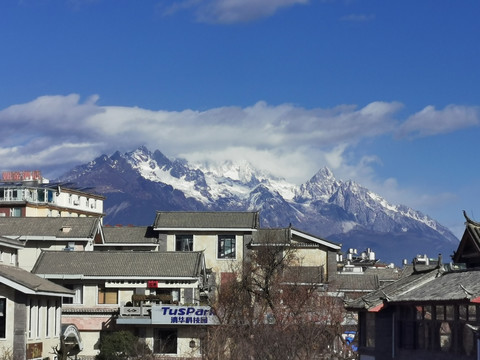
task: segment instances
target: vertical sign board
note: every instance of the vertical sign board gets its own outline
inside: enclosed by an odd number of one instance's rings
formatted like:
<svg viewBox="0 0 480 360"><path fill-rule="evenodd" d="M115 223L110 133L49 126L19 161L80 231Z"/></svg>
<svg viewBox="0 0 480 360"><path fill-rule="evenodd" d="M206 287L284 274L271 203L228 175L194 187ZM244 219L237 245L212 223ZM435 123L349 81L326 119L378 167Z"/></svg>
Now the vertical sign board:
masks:
<svg viewBox="0 0 480 360"><path fill-rule="evenodd" d="M218 320L211 307L207 306L186 306L164 305L161 305L152 307L152 324L189 325L215 325L219 323Z"/></svg>
<svg viewBox="0 0 480 360"><path fill-rule="evenodd" d="M148 280L147 283L147 288L158 288L158 281L156 280Z"/></svg>

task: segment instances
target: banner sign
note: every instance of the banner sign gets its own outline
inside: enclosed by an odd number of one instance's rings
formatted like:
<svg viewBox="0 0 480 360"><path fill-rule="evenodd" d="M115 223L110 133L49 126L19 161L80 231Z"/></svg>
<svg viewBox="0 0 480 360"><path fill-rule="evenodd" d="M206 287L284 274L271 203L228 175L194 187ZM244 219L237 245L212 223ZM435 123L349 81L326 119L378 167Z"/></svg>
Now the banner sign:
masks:
<svg viewBox="0 0 480 360"><path fill-rule="evenodd" d="M2 180L5 181L25 181L42 180L41 172L38 170L34 170L36 171L6 171L2 173Z"/></svg>
<svg viewBox="0 0 480 360"><path fill-rule="evenodd" d="M218 324L218 320L210 306L186 306L164 305L152 307L152 324L190 325L214 325Z"/></svg>

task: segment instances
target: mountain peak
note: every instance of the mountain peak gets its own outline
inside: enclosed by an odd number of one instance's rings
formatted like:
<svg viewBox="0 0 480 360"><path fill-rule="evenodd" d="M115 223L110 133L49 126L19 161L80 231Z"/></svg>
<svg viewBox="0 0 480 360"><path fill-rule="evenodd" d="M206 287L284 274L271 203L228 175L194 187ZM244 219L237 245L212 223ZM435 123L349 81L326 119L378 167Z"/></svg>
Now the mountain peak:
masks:
<svg viewBox="0 0 480 360"><path fill-rule="evenodd" d="M341 183L342 182L337 181L329 168L323 167L308 181L305 184L301 185L296 197L297 200L302 202L314 200L328 200L337 190Z"/></svg>
<svg viewBox="0 0 480 360"><path fill-rule="evenodd" d="M314 178L321 179L334 179L334 175L332 171L327 167L326 166L322 168L314 175Z"/></svg>
<svg viewBox="0 0 480 360"><path fill-rule="evenodd" d="M405 257L413 256L417 253L451 253L458 241L450 231L434 220L408 207L390 204L384 199L351 180L344 181L336 180L332 171L326 167L320 169L310 180L298 186L254 168L248 161L200 164L193 164L183 160L170 160L158 150L152 154L144 145L123 155L118 152L109 157L103 156L90 164L77 167L65 175L80 186L94 187L107 197L104 207L106 213L105 224L132 223L141 224L150 223L152 214L158 210L232 211L261 210L262 226L273 227L284 227L291 224L313 234L318 235L354 248L371 247L384 258L398 261Z"/></svg>

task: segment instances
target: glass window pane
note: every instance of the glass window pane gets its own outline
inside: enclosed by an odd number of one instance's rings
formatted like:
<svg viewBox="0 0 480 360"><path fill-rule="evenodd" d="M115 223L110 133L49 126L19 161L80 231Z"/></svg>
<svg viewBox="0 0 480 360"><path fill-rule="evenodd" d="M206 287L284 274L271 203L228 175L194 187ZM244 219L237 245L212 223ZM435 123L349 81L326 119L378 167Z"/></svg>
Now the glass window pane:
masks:
<svg viewBox="0 0 480 360"><path fill-rule="evenodd" d="M445 318L445 310L444 306L436 306L436 319L439 320L444 320Z"/></svg>
<svg viewBox="0 0 480 360"><path fill-rule="evenodd" d="M463 321L466 321L467 319L467 306L465 305L459 305L459 319Z"/></svg>
<svg viewBox="0 0 480 360"><path fill-rule="evenodd" d="M469 305L468 308L468 320L471 321L476 321L476 305Z"/></svg>
<svg viewBox="0 0 480 360"><path fill-rule="evenodd" d="M454 319L454 309L453 305L447 305L445 308L446 316L446 320L453 321Z"/></svg>
<svg viewBox="0 0 480 360"><path fill-rule="evenodd" d="M232 259L236 258L236 240L234 235L219 235L218 240L218 258L228 258Z"/></svg>
<svg viewBox="0 0 480 360"><path fill-rule="evenodd" d="M193 235L176 235L176 241L175 250L178 251L193 251Z"/></svg>

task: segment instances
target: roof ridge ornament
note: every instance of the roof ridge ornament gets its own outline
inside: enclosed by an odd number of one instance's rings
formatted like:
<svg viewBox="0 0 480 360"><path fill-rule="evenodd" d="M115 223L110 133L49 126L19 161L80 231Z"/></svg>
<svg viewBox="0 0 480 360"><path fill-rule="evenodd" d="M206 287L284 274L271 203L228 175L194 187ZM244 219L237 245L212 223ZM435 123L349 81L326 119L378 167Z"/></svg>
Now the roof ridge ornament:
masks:
<svg viewBox="0 0 480 360"><path fill-rule="evenodd" d="M463 210L463 214L467 222L468 223L473 225L478 226L480 227L480 223L473 220L469 218L465 210Z"/></svg>

